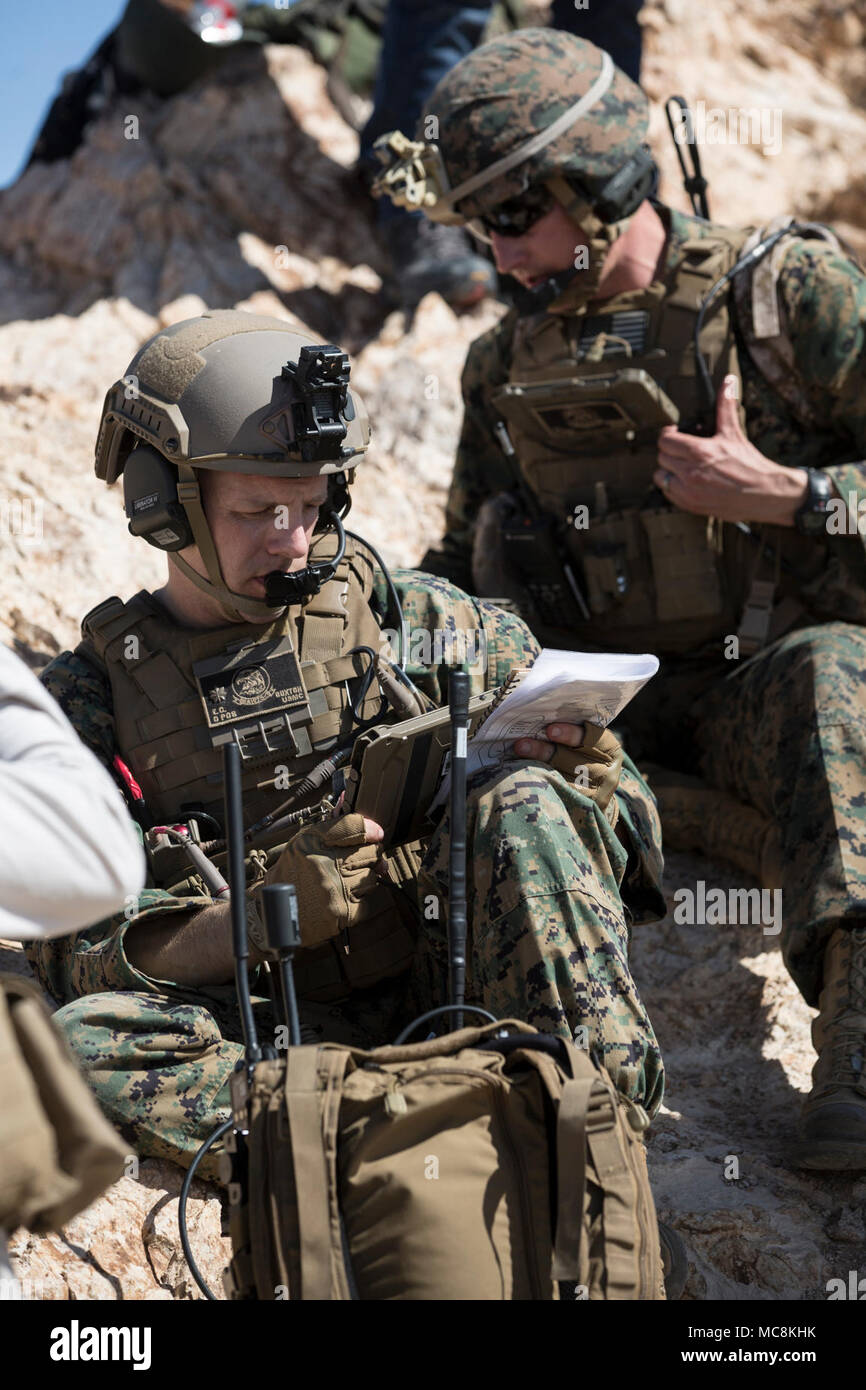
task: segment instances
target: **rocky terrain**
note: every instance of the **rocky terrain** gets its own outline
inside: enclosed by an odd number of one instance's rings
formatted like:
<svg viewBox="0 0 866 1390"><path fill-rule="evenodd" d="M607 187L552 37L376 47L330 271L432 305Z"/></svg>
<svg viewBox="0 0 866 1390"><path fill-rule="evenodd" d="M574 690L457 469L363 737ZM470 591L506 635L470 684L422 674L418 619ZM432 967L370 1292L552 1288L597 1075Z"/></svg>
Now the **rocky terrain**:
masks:
<svg viewBox="0 0 866 1390"><path fill-rule="evenodd" d="M424 300L411 323L384 303L372 214L352 174L358 139L328 99L325 74L298 48L272 48L225 68L219 78L166 102L130 97L105 112L71 161L33 168L0 196L0 550L6 607L0 615L0 635L36 667L75 641L80 614L111 592L126 596L161 579L164 560L127 538L120 497L96 482L91 456L102 398L140 343L159 326L212 307L245 307L291 319L353 353L353 377L374 419L374 445L357 483L352 521L395 564L414 564L440 531L444 495L460 421L459 375L466 346L502 312L492 302L458 318L435 296ZM828 1279L866 1271L866 1178L820 1177L794 1171L786 1157L799 1096L809 1087L811 1015L783 968L776 938L755 927L688 927L668 918L634 933L635 968L666 1057L670 1087L649 1150L660 1213L679 1228L691 1253L687 1298L822 1300ZM708 137L703 152L713 214L730 223L760 222L781 210L832 220L859 251L866 251L866 186L860 154L866 142L866 12L831 0L745 0L736 11L665 0L646 6L644 83L653 101L652 137L663 168L662 198L686 208L662 107L665 96L679 91L704 112ZM168 1163L145 1161L56 1237L17 1235L11 1248L31 1296L63 1299L199 1297L180 1250L175 1221L180 1174ZM225 1256L218 1189L197 1183L191 1207L191 1237L204 1273L216 1290ZM713 110L755 108L766 113L765 143L712 143ZM734 885L724 868L671 855L666 885ZM3 951L2 968L25 968L19 951Z"/></svg>

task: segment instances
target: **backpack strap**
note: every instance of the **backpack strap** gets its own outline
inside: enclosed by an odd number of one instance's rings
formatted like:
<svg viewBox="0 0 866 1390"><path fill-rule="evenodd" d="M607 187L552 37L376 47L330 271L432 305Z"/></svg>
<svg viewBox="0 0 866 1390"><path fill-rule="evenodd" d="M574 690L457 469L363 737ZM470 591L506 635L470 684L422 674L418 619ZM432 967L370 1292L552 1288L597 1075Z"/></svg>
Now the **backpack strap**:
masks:
<svg viewBox="0 0 866 1390"><path fill-rule="evenodd" d="M556 1132L557 1172L557 1187L555 1239L551 1275L554 1280L580 1282L580 1264L586 1177L586 1123L591 1093L597 1082L595 1077L582 1076L565 1083L558 1100Z"/></svg>
<svg viewBox="0 0 866 1390"><path fill-rule="evenodd" d="M623 1132L625 1121L613 1084L594 1066L589 1057L564 1040L572 1075L563 1082L561 1070L550 1061L531 1054L557 1110L556 1133L557 1169L556 1222L551 1277L557 1281L586 1282L588 1254L584 1249L584 1209L588 1166L602 1194L607 1299L632 1299L642 1282L637 1217L637 1182L625 1149L630 1137Z"/></svg>
<svg viewBox="0 0 866 1390"><path fill-rule="evenodd" d="M607 1299L633 1299L641 1283L638 1218L637 1183L624 1149L628 1139L621 1133L624 1121L614 1094L602 1085L603 1096L594 1091L587 1123L587 1146L599 1185L603 1191L603 1215L606 1271L605 1294Z"/></svg>
<svg viewBox="0 0 866 1390"><path fill-rule="evenodd" d="M304 1046L288 1049L284 1093L294 1174L299 1230L300 1299L323 1301L352 1298L344 1258L334 1258L335 1252L343 1252L336 1174L337 1139L342 1083L351 1055L347 1049Z"/></svg>

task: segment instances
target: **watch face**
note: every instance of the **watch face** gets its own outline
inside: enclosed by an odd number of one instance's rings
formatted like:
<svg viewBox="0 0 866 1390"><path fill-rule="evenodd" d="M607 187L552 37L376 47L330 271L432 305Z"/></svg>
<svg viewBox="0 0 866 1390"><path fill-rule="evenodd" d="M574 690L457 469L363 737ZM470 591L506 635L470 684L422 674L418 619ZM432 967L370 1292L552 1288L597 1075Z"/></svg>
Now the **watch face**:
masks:
<svg viewBox="0 0 866 1390"><path fill-rule="evenodd" d="M795 516L795 526L800 533L812 536L819 536L826 531L831 499L833 492L833 482L829 475L820 470L808 469L808 489L806 499Z"/></svg>

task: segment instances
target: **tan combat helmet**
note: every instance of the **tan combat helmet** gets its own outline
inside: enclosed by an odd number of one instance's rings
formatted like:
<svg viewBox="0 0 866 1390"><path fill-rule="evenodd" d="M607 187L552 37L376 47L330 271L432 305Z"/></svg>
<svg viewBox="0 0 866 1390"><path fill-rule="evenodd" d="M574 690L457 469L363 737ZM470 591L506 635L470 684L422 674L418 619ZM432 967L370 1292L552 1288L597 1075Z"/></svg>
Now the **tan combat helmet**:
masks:
<svg viewBox="0 0 866 1390"><path fill-rule="evenodd" d="M202 504L196 470L201 468L288 478L328 476L328 510L322 521L335 526L343 549L341 515L349 508L348 485L370 442L369 420L360 398L348 390L350 369L347 355L333 345L318 344L277 319L225 309L174 324L151 338L135 355L122 379L108 389L96 449L96 475L111 485L122 473L129 530L163 551L199 589L217 600L233 620L274 616L274 610L314 592L333 574L337 561L310 565L268 590L267 600L256 600L227 588ZM178 552L193 544L197 546L209 577L201 577Z"/></svg>

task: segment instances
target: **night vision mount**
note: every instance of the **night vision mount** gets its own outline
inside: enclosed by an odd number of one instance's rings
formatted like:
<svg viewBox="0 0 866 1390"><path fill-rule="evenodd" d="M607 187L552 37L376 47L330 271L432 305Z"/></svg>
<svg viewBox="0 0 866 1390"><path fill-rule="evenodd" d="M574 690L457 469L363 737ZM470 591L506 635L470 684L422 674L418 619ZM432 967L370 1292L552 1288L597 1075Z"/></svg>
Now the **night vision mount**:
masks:
<svg viewBox="0 0 866 1390"><path fill-rule="evenodd" d="M307 345L301 349L297 363L289 362L282 368L282 377L293 384L301 399L292 404L295 443L304 462L312 462L343 459L347 452L342 446L347 433L347 422L354 418L354 407L348 392L350 371L348 355L332 345Z"/></svg>
<svg viewBox="0 0 866 1390"><path fill-rule="evenodd" d="M348 355L333 344L303 346L297 363L289 362L282 368L282 377L291 382L301 399L291 405L296 446L303 462L339 460L352 455L352 450L342 447L348 431L346 422L354 419L354 407L348 392L350 369ZM276 608L298 603L319 591L323 584L333 577L344 556L346 540L341 518L350 506L345 476L342 472L329 478L329 499L323 511L326 524L336 530L338 541L336 554L328 561L311 563L298 572L273 571L265 577L266 605Z"/></svg>

